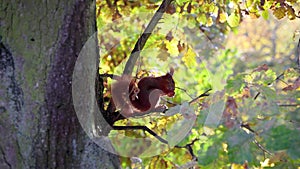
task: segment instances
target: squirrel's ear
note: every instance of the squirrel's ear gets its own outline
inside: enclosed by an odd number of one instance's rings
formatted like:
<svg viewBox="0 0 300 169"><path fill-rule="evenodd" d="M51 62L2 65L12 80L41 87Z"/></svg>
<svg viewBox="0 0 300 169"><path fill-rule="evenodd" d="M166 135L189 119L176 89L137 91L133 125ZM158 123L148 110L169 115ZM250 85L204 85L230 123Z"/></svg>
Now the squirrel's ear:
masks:
<svg viewBox="0 0 300 169"><path fill-rule="evenodd" d="M169 74L172 75L174 74L174 68L172 67L170 67L170 71Z"/></svg>

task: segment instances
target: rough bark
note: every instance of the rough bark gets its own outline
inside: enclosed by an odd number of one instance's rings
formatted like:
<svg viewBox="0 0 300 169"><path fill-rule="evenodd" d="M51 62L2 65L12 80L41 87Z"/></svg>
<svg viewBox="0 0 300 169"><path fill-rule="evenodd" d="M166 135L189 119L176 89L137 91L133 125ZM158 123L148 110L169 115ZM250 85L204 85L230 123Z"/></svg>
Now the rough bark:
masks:
<svg viewBox="0 0 300 169"><path fill-rule="evenodd" d="M82 47L87 40L95 31L95 2L91 1L75 0L27 1L11 1L5 0L0 2L0 33L2 37L0 63L0 135L0 169L11 168L118 168L119 162L116 156L104 151L90 140L81 128L75 113L72 102L72 74L77 57Z"/></svg>

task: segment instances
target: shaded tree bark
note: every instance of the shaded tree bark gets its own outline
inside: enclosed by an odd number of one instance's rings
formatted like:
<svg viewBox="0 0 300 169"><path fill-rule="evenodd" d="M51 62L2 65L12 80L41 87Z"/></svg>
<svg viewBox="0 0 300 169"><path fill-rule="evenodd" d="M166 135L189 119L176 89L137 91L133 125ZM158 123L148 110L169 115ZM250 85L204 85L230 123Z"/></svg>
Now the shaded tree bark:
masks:
<svg viewBox="0 0 300 169"><path fill-rule="evenodd" d="M119 168L119 162L118 157L104 151L90 140L80 126L72 102L72 74L77 57L82 47L89 37L96 31L95 14L95 1L71 0L35 1L29 2L4 0L0 2L0 22L2 41L0 47L0 92L1 96L0 103L0 169L11 168ZM97 49L94 54L97 55Z"/></svg>

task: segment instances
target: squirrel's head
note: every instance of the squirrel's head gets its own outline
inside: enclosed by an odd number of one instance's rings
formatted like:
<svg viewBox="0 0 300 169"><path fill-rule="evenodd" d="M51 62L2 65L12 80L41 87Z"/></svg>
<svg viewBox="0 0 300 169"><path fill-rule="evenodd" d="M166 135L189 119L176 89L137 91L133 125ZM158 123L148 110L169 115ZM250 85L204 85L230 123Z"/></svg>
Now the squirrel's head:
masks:
<svg viewBox="0 0 300 169"><path fill-rule="evenodd" d="M171 71L166 74L167 75L162 76L162 80L163 79L161 83L161 84L163 87L163 91L167 96L172 97L175 95L175 83L173 79L174 70L171 66L170 70Z"/></svg>

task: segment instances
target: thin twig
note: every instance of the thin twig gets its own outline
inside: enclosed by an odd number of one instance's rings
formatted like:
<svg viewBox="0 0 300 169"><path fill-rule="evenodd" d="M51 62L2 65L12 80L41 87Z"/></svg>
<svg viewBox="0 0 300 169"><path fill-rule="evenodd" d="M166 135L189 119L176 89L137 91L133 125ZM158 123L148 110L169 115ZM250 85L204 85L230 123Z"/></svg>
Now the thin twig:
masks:
<svg viewBox="0 0 300 169"><path fill-rule="evenodd" d="M273 80L272 82L268 83L268 85L270 85L276 81L281 79L280 78L284 75L284 72L282 73ZM262 93L260 92L259 92L255 95L254 100L258 99L256 98Z"/></svg>
<svg viewBox="0 0 300 169"><path fill-rule="evenodd" d="M254 143L265 153L266 153L270 155L271 155L273 154L266 149L255 139L254 138Z"/></svg>
<svg viewBox="0 0 300 169"><path fill-rule="evenodd" d="M295 107L300 106L300 104L278 104L278 106L283 107Z"/></svg>
<svg viewBox="0 0 300 169"><path fill-rule="evenodd" d="M114 79L112 78L116 75L112 74L100 74L101 79L102 78L104 77L108 77L112 79Z"/></svg>
<svg viewBox="0 0 300 169"><path fill-rule="evenodd" d="M175 87L180 90L181 90L186 93L186 96L187 94L190 98L194 98L187 92L187 90L179 87Z"/></svg>
<svg viewBox="0 0 300 169"><path fill-rule="evenodd" d="M212 90L211 88L207 90L202 94L190 101L189 100L189 104L191 104L195 102L200 98L205 96L209 96L208 92Z"/></svg>
<svg viewBox="0 0 300 169"><path fill-rule="evenodd" d="M197 158L193 152L193 148L192 147L196 141L199 141L199 139L198 138L194 139L191 143L189 143L183 146L180 146L176 145L175 148L183 148L187 149L194 160L197 161Z"/></svg>
<svg viewBox="0 0 300 169"><path fill-rule="evenodd" d="M252 129L251 128L248 123L242 123L240 127L242 128L246 128L247 129L252 133L256 135L258 135L257 132ZM266 149L255 139L254 138L254 143L265 153L270 154L268 155L272 155L272 153L271 153Z"/></svg>
<svg viewBox="0 0 300 169"><path fill-rule="evenodd" d="M154 132L146 126L113 126L113 129L116 130L141 130L146 131L153 136L163 143L168 144L168 141L159 136Z"/></svg>
<svg viewBox="0 0 300 169"><path fill-rule="evenodd" d="M300 68L300 38L299 38L297 47L296 51L296 55L298 68Z"/></svg>
<svg viewBox="0 0 300 169"><path fill-rule="evenodd" d="M169 101L162 97L160 99L165 102L171 105L176 106L177 104ZM165 110L164 109L164 111L165 111Z"/></svg>

